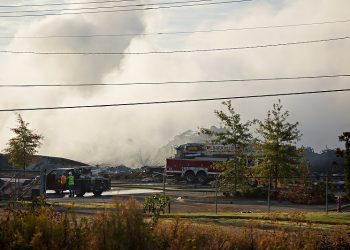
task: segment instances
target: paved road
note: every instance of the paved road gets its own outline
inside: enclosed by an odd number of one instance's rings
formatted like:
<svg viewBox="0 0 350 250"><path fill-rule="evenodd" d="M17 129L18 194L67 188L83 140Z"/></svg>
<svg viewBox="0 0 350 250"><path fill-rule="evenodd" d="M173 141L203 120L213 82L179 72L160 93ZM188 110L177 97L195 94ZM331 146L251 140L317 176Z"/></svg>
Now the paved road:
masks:
<svg viewBox="0 0 350 250"><path fill-rule="evenodd" d="M49 201L58 203L63 202L73 202L77 205L87 203L109 203L115 201L125 201L132 197L141 203L143 202L145 197L151 193L158 193L162 192L161 190L143 189L127 189L113 188L111 191L105 192L100 196L95 196L91 193L87 193L84 197L69 198L67 193L62 197L55 194L49 194ZM171 212L215 212L216 208L215 201L215 193L209 192L203 192L179 191L181 190L171 191L167 190L165 193L171 197ZM218 197L218 212L267 212L268 209L266 200L262 199L226 199L222 197ZM271 201L271 211L281 212L300 211L325 211L325 205L304 205L294 204L290 202L285 202ZM335 204L330 204L329 209L335 208Z"/></svg>
<svg viewBox="0 0 350 250"><path fill-rule="evenodd" d="M75 197L73 198L69 197L69 192L65 191L64 195L58 195L53 191L47 191L48 201L53 202L70 202L74 201L75 203L79 203L79 202L83 203L98 202L111 202L111 200L120 198L124 199L127 197L133 197L137 195L143 197L151 193L158 193L162 192L160 190L144 189L120 189L112 188L112 190L104 192L99 196L94 196L93 193L87 193L82 197Z"/></svg>

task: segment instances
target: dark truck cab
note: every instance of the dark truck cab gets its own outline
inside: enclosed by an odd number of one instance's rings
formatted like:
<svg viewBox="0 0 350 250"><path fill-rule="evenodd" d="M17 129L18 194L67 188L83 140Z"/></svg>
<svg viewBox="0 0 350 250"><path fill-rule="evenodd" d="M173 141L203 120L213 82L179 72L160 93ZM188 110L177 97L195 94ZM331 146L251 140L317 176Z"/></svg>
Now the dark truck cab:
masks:
<svg viewBox="0 0 350 250"><path fill-rule="evenodd" d="M46 185L46 190L53 190L57 193L61 193L66 190L68 190L68 185L67 181L63 186L61 183L61 176L65 176L67 180L70 171L73 174L75 182L74 188L77 196L83 196L87 192L91 192L95 195L101 195L103 192L111 189L111 182L109 178L105 178L100 176L96 176L92 174L91 168L87 167L78 167L76 168L58 168L51 171L47 174Z"/></svg>

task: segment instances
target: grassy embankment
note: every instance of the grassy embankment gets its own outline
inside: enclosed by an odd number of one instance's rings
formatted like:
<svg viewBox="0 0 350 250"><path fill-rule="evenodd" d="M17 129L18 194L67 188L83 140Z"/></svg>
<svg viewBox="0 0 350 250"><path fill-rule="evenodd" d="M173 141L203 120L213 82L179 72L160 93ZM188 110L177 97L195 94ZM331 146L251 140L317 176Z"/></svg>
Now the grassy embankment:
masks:
<svg viewBox="0 0 350 250"><path fill-rule="evenodd" d="M231 225L233 224L240 225L244 225L253 223L257 224L270 225L290 225L294 226L298 224L306 226L310 224L320 227L342 226L350 228L350 212L339 213L335 212L330 212L327 214L324 212L298 212L282 212L278 213L274 212L270 213L244 213L230 212L214 214L216 213L183 213L165 214L161 215L161 218L166 219L173 219L178 218L201 222L201 223L205 222ZM82 203L70 202L61 202L53 204L53 207L59 208L60 211L67 209L74 211L79 214L84 210L91 210L97 212L114 210L115 206L115 202L86 202ZM3 208L7 203L3 203Z"/></svg>
<svg viewBox="0 0 350 250"><path fill-rule="evenodd" d="M247 213L229 212L214 214L216 213L183 213L165 214L161 215L161 218L181 218L201 221L205 220L220 221L235 222L233 221L248 222L273 221L274 222L294 222L318 224L350 226L350 213L346 212L342 213L333 212L324 213L326 212L282 212L260 213ZM113 209L115 206L115 202L73 203L75 202L60 202L55 204L57 205L73 209Z"/></svg>
<svg viewBox="0 0 350 250"><path fill-rule="evenodd" d="M51 206L34 207L29 203L23 204L15 209L8 208L2 211L0 218L0 249L92 249L171 249L288 249L350 249L350 237L347 233L347 229L341 227L328 230L316 230L297 226L287 230L276 225L270 230L264 231L257 229L251 224L240 228L198 223L183 220L177 216L169 220L165 218L154 224L143 214L141 205L131 199L126 203L114 203L114 209L103 211L98 214L78 219L74 213L68 211L61 213L56 212ZM251 218L253 214L224 214L220 215L206 214L196 214L197 217L205 217L209 218L231 216L241 217L245 219ZM289 215L276 213L275 218L290 218L290 222L299 225L298 221L304 217L300 214ZM337 215L330 214L332 220L348 220L347 214ZM310 214L308 218L320 221L323 217L318 214ZM194 218L194 214L181 214L182 218ZM262 220L274 218L265 218L266 214L260 214L256 217Z"/></svg>
<svg viewBox="0 0 350 250"><path fill-rule="evenodd" d="M178 217L190 219L211 219L215 220L219 219L228 220L266 221L295 222L300 222L320 224L339 225L345 225L350 227L350 213L344 213L330 212L327 214L324 212L281 212L279 213L275 212L270 213L217 213L219 214L211 213L190 213L168 214L162 215L162 217L167 218L171 218Z"/></svg>
<svg viewBox="0 0 350 250"><path fill-rule="evenodd" d="M345 213L330 212L327 214L324 212L296 212L284 212L276 213L278 212L266 213L244 213L230 212L214 214L216 213L188 213L162 214L160 219L174 219L179 218L183 220L190 220L194 222L207 223L214 223L222 225L226 225L245 226L253 223L258 227L266 228L277 225L282 226L299 226L319 228L333 228L339 226L350 229L350 213L344 212ZM115 207L115 202L92 202L88 203L62 202L53 204L53 207L60 211L68 209L79 214L92 214L103 211L112 211Z"/></svg>

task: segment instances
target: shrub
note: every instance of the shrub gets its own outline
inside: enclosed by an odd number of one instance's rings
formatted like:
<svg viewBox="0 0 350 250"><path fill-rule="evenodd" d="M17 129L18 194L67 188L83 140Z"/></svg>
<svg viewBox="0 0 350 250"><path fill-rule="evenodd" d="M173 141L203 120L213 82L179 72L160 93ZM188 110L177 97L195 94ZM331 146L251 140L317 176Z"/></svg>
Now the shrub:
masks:
<svg viewBox="0 0 350 250"><path fill-rule="evenodd" d="M155 244L153 238L151 228L144 220L143 212L139 204L134 200L129 200L127 203L123 204L116 203L116 207L113 212L99 214L91 220L90 230L90 239L88 243L90 249L96 249L152 249Z"/></svg>
<svg viewBox="0 0 350 250"><path fill-rule="evenodd" d="M249 249L335 249L350 249L350 237L347 232L338 228L333 231L327 230L315 230L298 226L285 229L276 226L268 231L259 230L253 225L237 228L229 226L222 227L214 224L202 224L189 221L184 221L179 218L172 220L161 220L155 225L151 224L144 216L141 205L134 200L130 200L124 204L116 203L115 208L110 212L105 212L88 218L78 218L72 212L57 213L50 207L10 209L6 210L0 217L0 249L55 249L63 250L88 249L92 250L103 249L118 249L122 250L135 249L155 250L160 249L168 250L183 249L202 249L206 250L223 249L238 249L242 250ZM290 218L297 226L305 220L303 213L291 213ZM270 216L277 216L275 213Z"/></svg>
<svg viewBox="0 0 350 250"><path fill-rule="evenodd" d="M298 184L291 187L290 190L280 192L280 194L278 198L281 200L286 200L299 204L322 204L324 203L326 199L326 195L325 184L323 183L316 183L318 184L310 183L303 184ZM335 198L333 194L329 193L328 196L328 201L330 202L334 202Z"/></svg>
<svg viewBox="0 0 350 250"><path fill-rule="evenodd" d="M165 213L164 212L166 207L169 204L170 200L169 196L166 196L158 194L151 194L145 198L144 205L144 212L150 213L152 216L152 220L153 224L156 224L157 223L161 212Z"/></svg>
<svg viewBox="0 0 350 250"><path fill-rule="evenodd" d="M248 198L266 198L267 196L267 189L262 187L254 187L246 185L241 189L241 193L239 194L243 197Z"/></svg>
<svg viewBox="0 0 350 250"><path fill-rule="evenodd" d="M50 208L44 207L46 208L41 208L25 210L8 210L1 216L0 233L0 249L82 249L83 246L86 239L86 235L83 229L84 223L77 223L76 219L73 215L66 213L56 213Z"/></svg>

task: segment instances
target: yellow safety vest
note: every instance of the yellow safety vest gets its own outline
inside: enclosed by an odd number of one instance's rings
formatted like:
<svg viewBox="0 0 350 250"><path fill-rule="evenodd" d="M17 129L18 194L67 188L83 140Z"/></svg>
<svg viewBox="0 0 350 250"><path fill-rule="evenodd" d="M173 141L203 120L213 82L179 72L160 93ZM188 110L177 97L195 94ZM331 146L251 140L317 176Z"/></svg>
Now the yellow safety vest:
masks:
<svg viewBox="0 0 350 250"><path fill-rule="evenodd" d="M72 175L68 176L68 184L69 186L73 186L74 184L74 177L75 176Z"/></svg>

